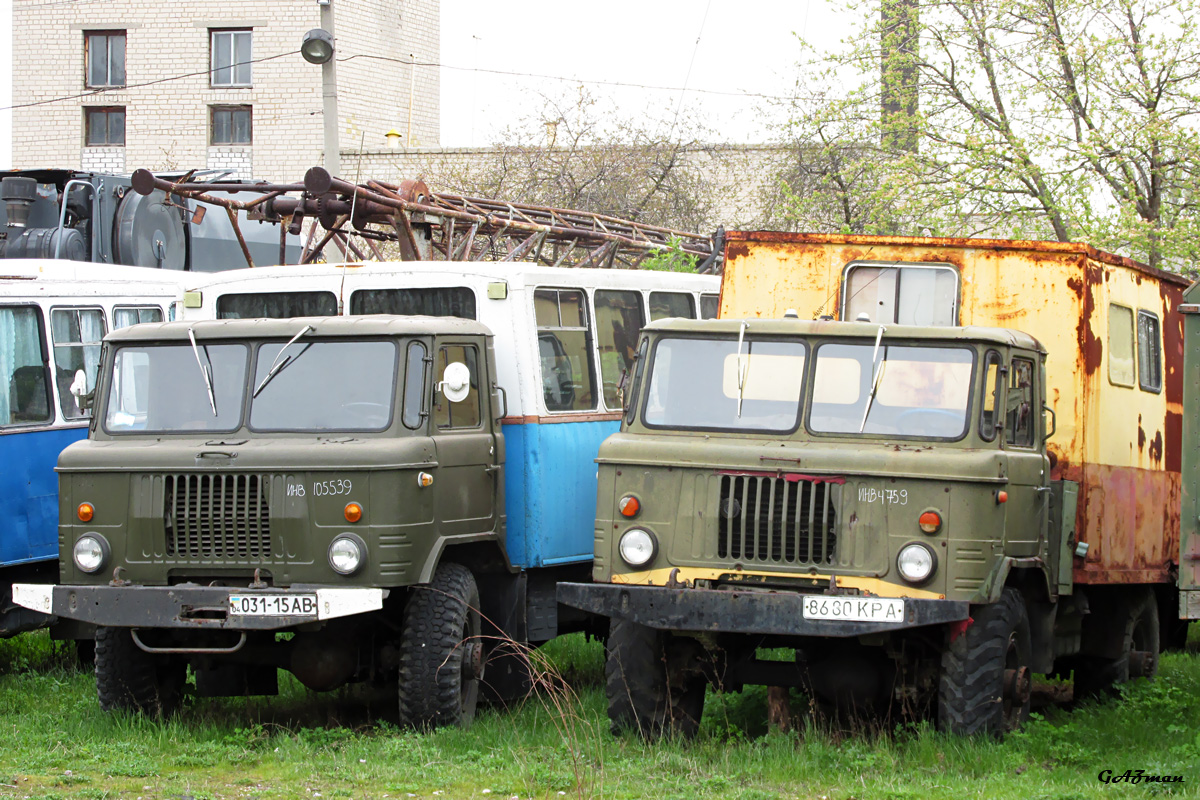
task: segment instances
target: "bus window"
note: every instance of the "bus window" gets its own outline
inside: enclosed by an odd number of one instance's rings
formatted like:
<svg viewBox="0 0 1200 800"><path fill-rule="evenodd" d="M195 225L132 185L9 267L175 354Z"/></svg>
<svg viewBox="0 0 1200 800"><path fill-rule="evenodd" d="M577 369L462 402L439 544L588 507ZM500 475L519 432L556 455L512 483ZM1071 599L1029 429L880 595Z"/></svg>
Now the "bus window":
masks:
<svg viewBox="0 0 1200 800"><path fill-rule="evenodd" d="M46 367L43 361L43 336L41 328L40 310L35 306L0 306L0 380L4 384L0 389L0 426L21 425L52 422L52 417Z"/></svg>
<svg viewBox="0 0 1200 800"><path fill-rule="evenodd" d="M307 292L281 292L230 294L220 296L217 301L217 319L274 318L279 319L312 316L338 316L337 297L330 291L311 291Z"/></svg>
<svg viewBox="0 0 1200 800"><path fill-rule="evenodd" d="M696 319L695 305L693 297L689 294L677 292L650 292L650 320L654 321L665 318L685 318Z"/></svg>
<svg viewBox="0 0 1200 800"><path fill-rule="evenodd" d="M580 290L542 289L534 292L535 317L538 331L538 344L545 404L548 411L579 411L596 409L596 399L591 353L591 338L587 317L584 292Z"/></svg>
<svg viewBox="0 0 1200 800"><path fill-rule="evenodd" d="M719 303L719 295L715 294L700 294L700 319L714 319L718 317Z"/></svg>
<svg viewBox="0 0 1200 800"><path fill-rule="evenodd" d="M88 413L80 408L71 390L79 371L83 371L86 378L85 393L93 391L95 387L102 340L106 332L104 312L97 308L63 308L51 310L51 327L54 349L55 381L59 391L61 411L66 419L78 419L88 417Z"/></svg>
<svg viewBox="0 0 1200 800"><path fill-rule="evenodd" d="M634 291L597 290L594 295L596 322L596 334L600 355L600 367L604 390L605 405L612 410L619 410L621 403L619 387L622 376L631 369L638 344L638 333L645 324L640 292Z"/></svg>
<svg viewBox="0 0 1200 800"><path fill-rule="evenodd" d="M118 307L113 309L113 331L141 323L163 321L163 314L161 308L154 306L143 306L139 307Z"/></svg>
<svg viewBox="0 0 1200 800"><path fill-rule="evenodd" d="M852 264L846 268L844 280L844 298L842 319L852 321L865 314L868 321L880 324L900 324L930 326L952 326L957 324L958 273L950 266L884 266Z"/></svg>
<svg viewBox="0 0 1200 800"><path fill-rule="evenodd" d="M468 287L437 287L432 288L384 289L364 289L353 291L350 300L350 314L355 315L376 314L421 315L441 317L448 316L477 320L475 294Z"/></svg>

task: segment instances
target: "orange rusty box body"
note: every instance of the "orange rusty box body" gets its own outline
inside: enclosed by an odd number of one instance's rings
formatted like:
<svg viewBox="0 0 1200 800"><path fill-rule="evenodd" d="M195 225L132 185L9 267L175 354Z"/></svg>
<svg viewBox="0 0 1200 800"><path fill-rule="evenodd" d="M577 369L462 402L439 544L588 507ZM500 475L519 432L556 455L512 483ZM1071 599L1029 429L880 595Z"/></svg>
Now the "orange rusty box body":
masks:
<svg viewBox="0 0 1200 800"><path fill-rule="evenodd" d="M720 311L722 318L781 317L790 308L807 320L827 315L840 320L846 267L948 267L958 275L952 324L1009 327L1034 335L1047 349L1047 398L1057 417L1057 431L1048 443L1052 465L1051 478L1078 482L1077 536L1091 547L1085 560L1075 559L1074 580L1080 583L1172 583L1179 558L1183 371L1182 317L1177 311L1187 279L1077 243L734 231L727 233ZM1109 316L1113 303L1131 311L1135 322L1143 311L1158 317L1162 337L1161 392L1114 382L1126 360L1109 360ZM861 307L860 288L851 299Z"/></svg>

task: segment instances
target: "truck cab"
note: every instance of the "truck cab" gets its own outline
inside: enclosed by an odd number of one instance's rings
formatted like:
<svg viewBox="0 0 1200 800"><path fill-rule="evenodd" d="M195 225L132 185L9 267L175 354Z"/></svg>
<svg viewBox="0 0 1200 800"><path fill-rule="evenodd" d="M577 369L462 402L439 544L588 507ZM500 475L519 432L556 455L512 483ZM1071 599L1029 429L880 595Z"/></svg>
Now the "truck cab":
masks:
<svg viewBox="0 0 1200 800"><path fill-rule="evenodd" d="M471 721L486 660L484 618L503 627L489 631L489 643L508 631L521 636L523 619L504 629L519 574L506 560L504 491L505 447L498 420L505 414L505 394L497 388L492 331L478 322L453 318L374 316L181 322L141 325L109 335L104 344L89 438L68 448L60 457L60 584L16 586L18 603L96 626L96 679L101 706L164 714L178 707L189 667L199 696L275 693L278 669L288 669L313 690L329 690L353 681L392 682L399 688L401 719L417 728Z"/></svg>
<svg viewBox="0 0 1200 800"><path fill-rule="evenodd" d="M1011 730L1029 711L1031 673L1070 667L1072 657L1112 655L1082 629L1087 598L1072 596L1076 485L1053 480L1044 440L1054 431L1054 414L1046 407L1045 349L1030 335L1000 328L912 326L786 319L654 322L641 341L622 429L601 446L593 584L560 584L559 601L612 619L607 665L610 715L614 729L633 728L652 738L669 730L695 733L707 684L728 690L748 683L804 687L824 706L864 710L897 706L936 716L945 728L964 733ZM758 657L763 649L793 650L794 660ZM1129 649L1158 651L1145 636Z"/></svg>

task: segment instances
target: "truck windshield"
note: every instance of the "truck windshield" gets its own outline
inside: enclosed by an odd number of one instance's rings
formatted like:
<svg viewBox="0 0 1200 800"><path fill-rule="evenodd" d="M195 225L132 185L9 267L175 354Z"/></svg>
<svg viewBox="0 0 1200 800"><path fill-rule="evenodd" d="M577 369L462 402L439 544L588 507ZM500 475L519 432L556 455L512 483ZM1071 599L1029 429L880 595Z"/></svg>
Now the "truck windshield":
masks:
<svg viewBox="0 0 1200 800"><path fill-rule="evenodd" d="M232 431L240 427L245 392L249 348L243 344L213 344L200 341L198 346L204 366L210 365L212 396L211 402L205 372L199 365L190 343L146 346L124 346L116 351L103 424L108 432L201 432Z"/></svg>
<svg viewBox="0 0 1200 800"><path fill-rule="evenodd" d="M286 363L251 401L250 428L259 431L374 431L386 429L391 419L396 383L397 346L390 340L342 340L309 342L302 338L292 344L285 355ZM254 386L261 385L287 342L267 342L258 348Z"/></svg>
<svg viewBox="0 0 1200 800"><path fill-rule="evenodd" d="M725 430L783 432L794 430L798 424L807 347L799 341L754 339L747 337L740 347L737 339L662 338L654 347L642 418L647 426L677 429Z"/></svg>
<svg viewBox="0 0 1200 800"><path fill-rule="evenodd" d="M815 433L886 435L955 439L964 436L967 426L974 357L971 349L885 345L876 352L873 345L829 343L817 347L809 428Z"/></svg>

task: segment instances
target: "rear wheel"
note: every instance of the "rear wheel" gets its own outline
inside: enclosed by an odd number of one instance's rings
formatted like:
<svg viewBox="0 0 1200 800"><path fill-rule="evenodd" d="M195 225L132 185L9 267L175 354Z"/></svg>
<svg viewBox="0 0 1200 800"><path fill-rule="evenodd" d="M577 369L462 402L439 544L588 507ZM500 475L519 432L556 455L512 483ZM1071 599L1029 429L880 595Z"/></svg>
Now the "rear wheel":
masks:
<svg viewBox="0 0 1200 800"><path fill-rule="evenodd" d="M961 735L986 734L999 737L1019 727L1028 718L1032 690L1030 626L1023 598L1016 589L1006 587L999 601L993 604L972 607L973 623L948 645L943 655L939 689L938 720L941 730Z"/></svg>
<svg viewBox="0 0 1200 800"><path fill-rule="evenodd" d="M1079 658L1075 670L1075 697L1079 699L1100 696L1113 692L1115 686L1135 677L1153 678L1157 673L1161 631L1157 604L1151 591L1134 591L1115 602L1115 617L1109 623L1123 627L1123 636L1120 656L1113 658L1093 656ZM1104 607L1099 605L1096 614Z"/></svg>
<svg viewBox="0 0 1200 800"><path fill-rule="evenodd" d="M416 728L427 729L451 725L469 726L475 714L484 664L478 589L471 571L460 564L446 563L438 567L430 584L414 588L405 610L400 644L399 709L402 724Z"/></svg>
<svg viewBox="0 0 1200 800"><path fill-rule="evenodd" d="M152 717L163 717L175 712L181 703L186 676L186 663L179 657L146 653L134 642L130 628L98 627L95 635L94 668L100 706L105 711L126 710L139 712Z"/></svg>
<svg viewBox="0 0 1200 800"><path fill-rule="evenodd" d="M665 735L677 735L690 739L698 733L708 681L699 668L699 646L689 640L672 639L665 633L625 620L613 619L609 635L605 670L608 711L613 733L634 729L647 740L655 740Z"/></svg>

